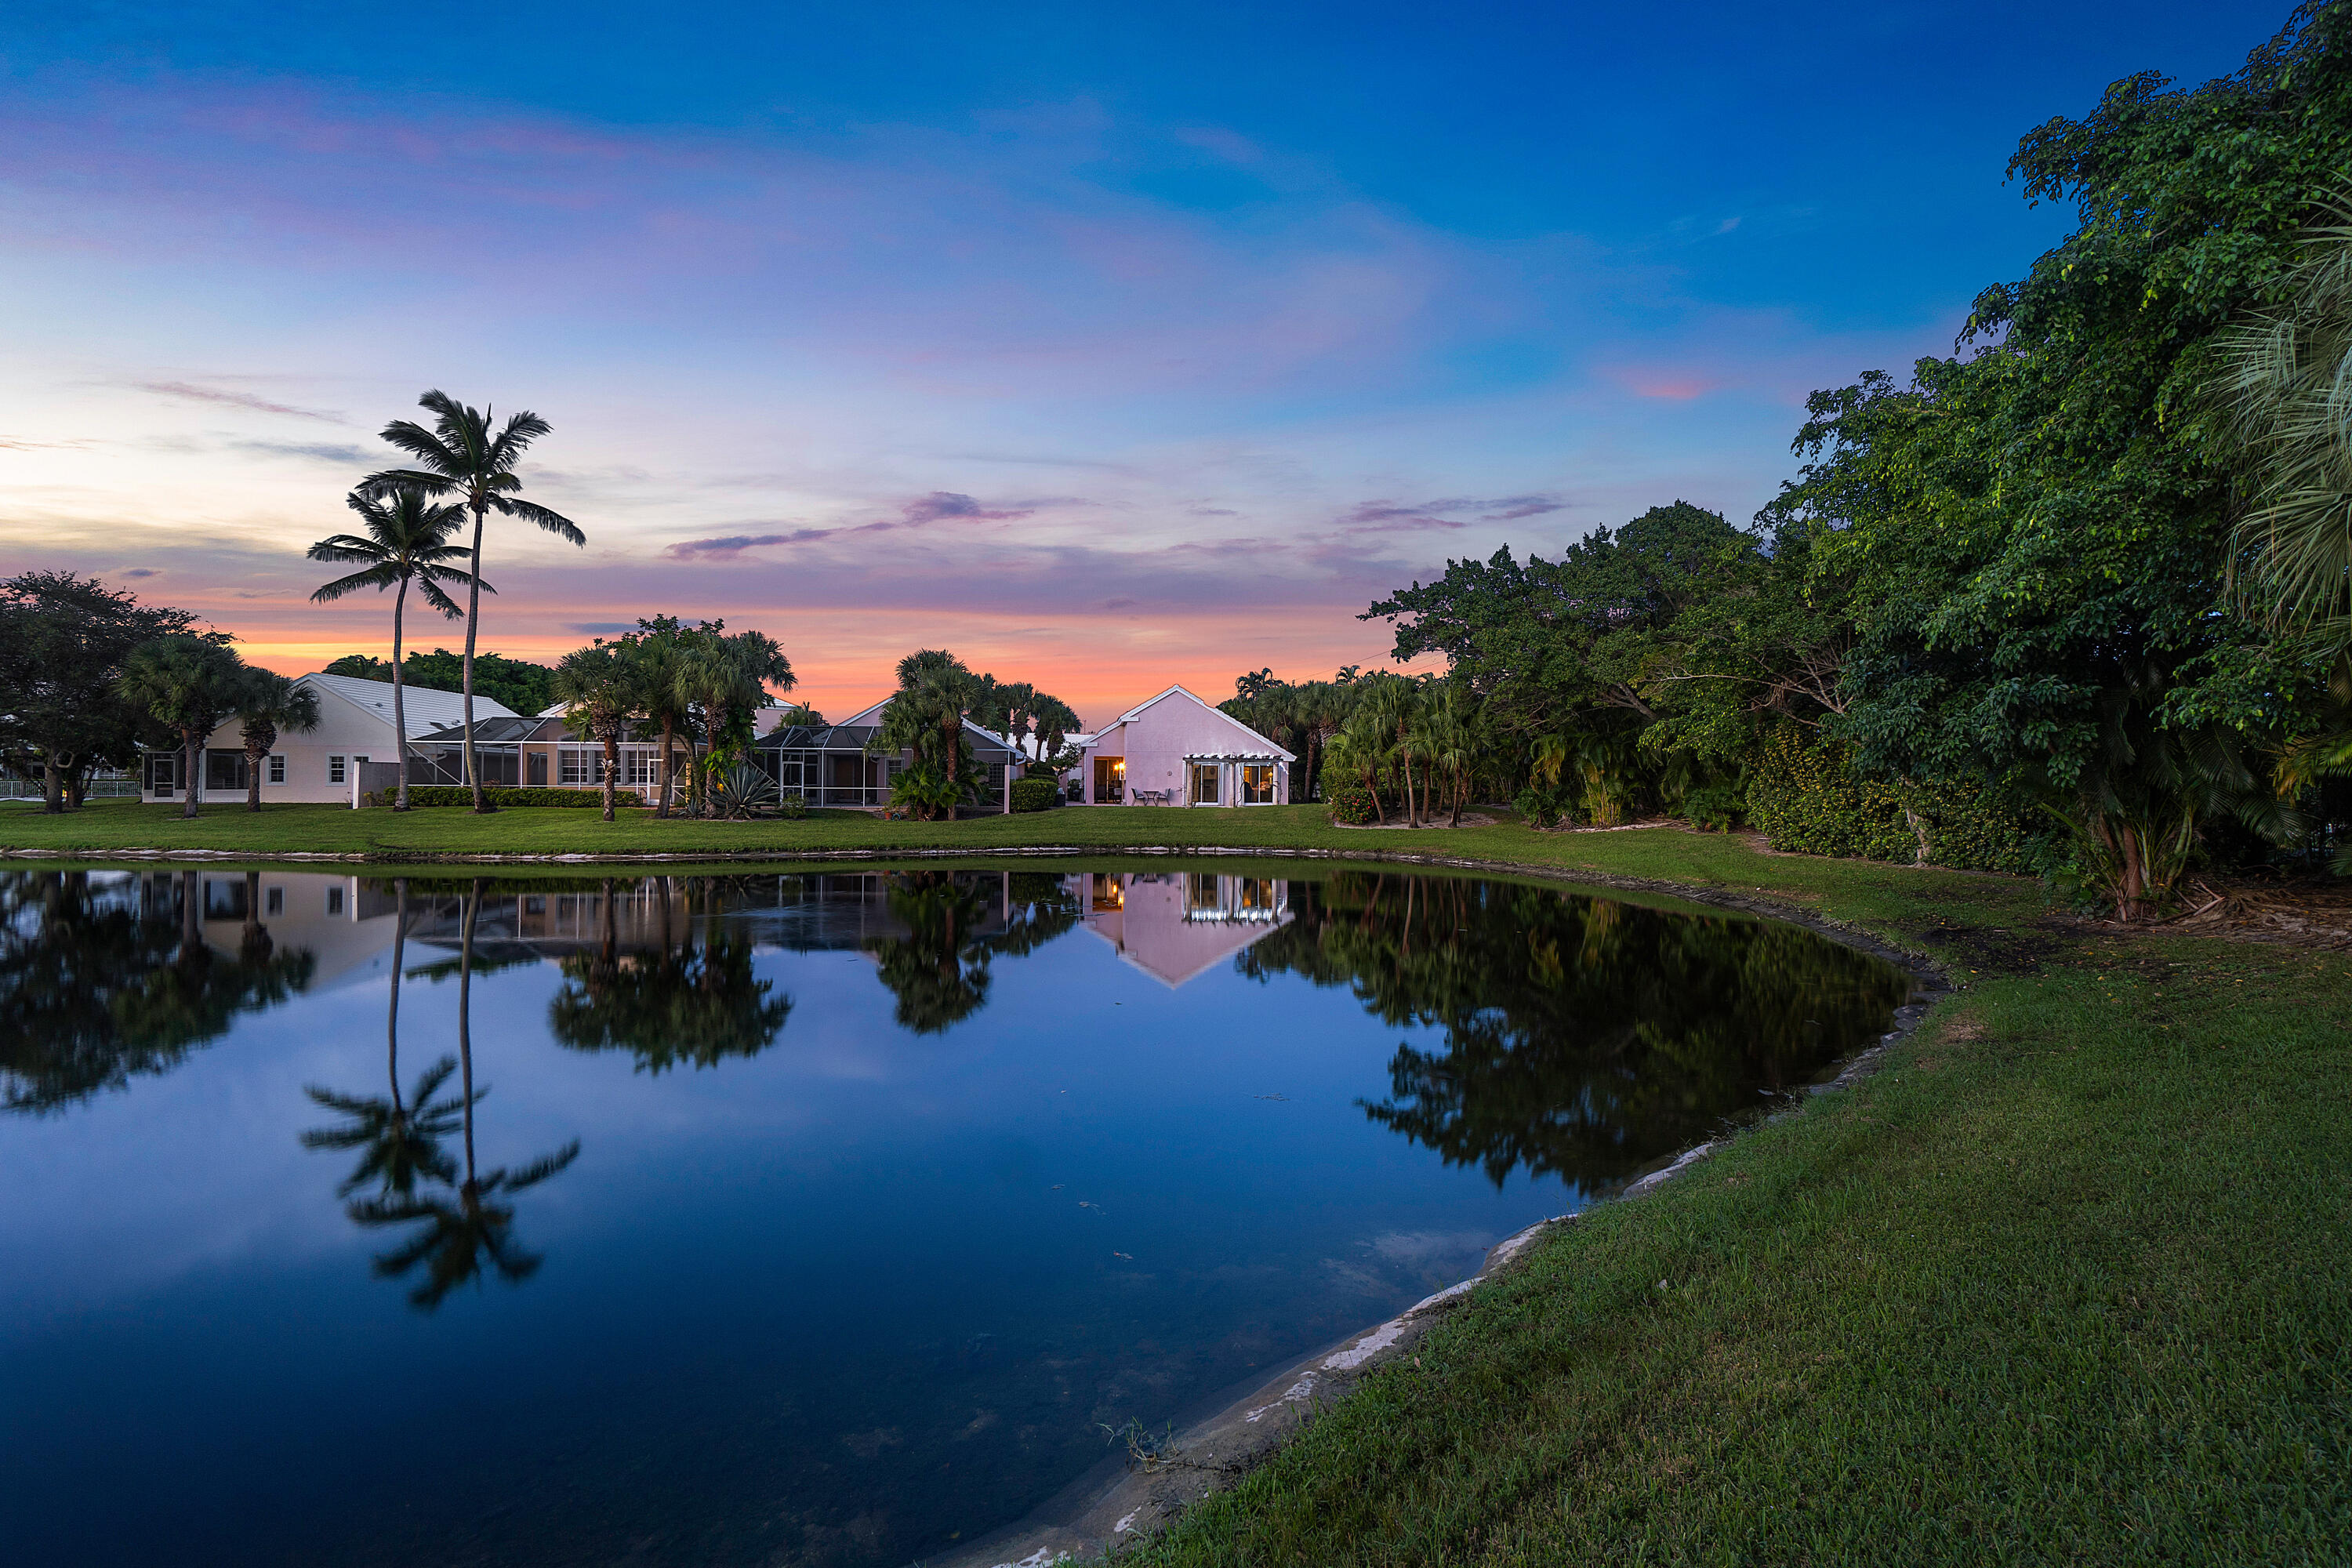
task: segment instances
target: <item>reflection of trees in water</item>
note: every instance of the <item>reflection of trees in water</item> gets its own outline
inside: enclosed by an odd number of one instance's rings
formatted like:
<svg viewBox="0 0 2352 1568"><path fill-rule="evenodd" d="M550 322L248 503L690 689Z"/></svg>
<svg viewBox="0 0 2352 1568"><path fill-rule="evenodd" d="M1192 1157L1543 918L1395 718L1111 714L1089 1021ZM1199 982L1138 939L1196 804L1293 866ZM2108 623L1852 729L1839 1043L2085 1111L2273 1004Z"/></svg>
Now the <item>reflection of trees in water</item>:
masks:
<svg viewBox="0 0 2352 1568"><path fill-rule="evenodd" d="M620 952L612 879L604 883L600 940L594 948L562 958L564 984L549 1006L549 1027L559 1043L579 1050L624 1049L636 1054L639 1069L657 1073L682 1062L708 1068L730 1056L751 1057L771 1045L786 1022L793 1004L753 970L753 943L721 919L725 889L688 878L681 890L674 938L671 887L667 879L657 880L658 951Z"/></svg>
<svg viewBox="0 0 2352 1568"><path fill-rule="evenodd" d="M238 1013L265 1010L308 985L316 963L307 948L279 952L257 917L257 876L247 876L244 931L235 957L215 953L204 941L200 873L94 886L88 871L55 871L0 875L0 1109L42 1114L126 1083L132 1076L170 1071L194 1048L224 1036Z"/></svg>
<svg viewBox="0 0 2352 1568"><path fill-rule="evenodd" d="M1498 1185L1516 1169L1588 1185L1612 1182L1706 1135L1725 1118L1809 1080L1822 1066L1887 1027L1910 983L1889 965L1793 927L1719 917L1677 915L1529 886L1350 872L1292 888L1293 921L1239 957L1244 973L1297 973L1320 985L1347 985L1384 1023L1443 1028L1444 1051L1401 1046L1391 1063L1391 1096L1366 1113L1457 1163L1481 1165Z"/></svg>
<svg viewBox="0 0 2352 1568"><path fill-rule="evenodd" d="M435 1100L452 1066L445 1060L425 1071L405 1103L404 1124L395 1129L378 1105L402 1106L397 1068L397 1002L402 978L399 958L406 923L404 886L392 974L393 1000L388 1013L391 1099L385 1103L313 1089L312 1097L352 1118L349 1125L304 1135L310 1147L364 1149L361 1167L339 1190L346 1195L373 1179L379 1191L347 1205L348 1216L363 1227L415 1226L408 1236L373 1262L379 1278L404 1278L423 1265L425 1277L409 1291L412 1305L431 1311L459 1286L481 1279L486 1269L517 1284L534 1274L543 1259L523 1248L516 1237L514 1195L553 1177L579 1156L579 1141L520 1167L479 1170L476 1144L476 1109L488 1089L475 1087L470 1027L470 989L481 886L477 880L465 895L457 965L460 1092L456 1100ZM462 1164L451 1159L438 1145L453 1130L462 1135Z"/></svg>
<svg viewBox="0 0 2352 1568"><path fill-rule="evenodd" d="M885 873L888 910L908 934L870 940L864 945L877 960L877 976L897 999L895 1016L898 1025L919 1034L940 1033L978 1013L987 1001L994 957L1024 955L1075 927L1081 907L1057 877L1043 874L915 870ZM988 929L999 912L1003 925Z"/></svg>

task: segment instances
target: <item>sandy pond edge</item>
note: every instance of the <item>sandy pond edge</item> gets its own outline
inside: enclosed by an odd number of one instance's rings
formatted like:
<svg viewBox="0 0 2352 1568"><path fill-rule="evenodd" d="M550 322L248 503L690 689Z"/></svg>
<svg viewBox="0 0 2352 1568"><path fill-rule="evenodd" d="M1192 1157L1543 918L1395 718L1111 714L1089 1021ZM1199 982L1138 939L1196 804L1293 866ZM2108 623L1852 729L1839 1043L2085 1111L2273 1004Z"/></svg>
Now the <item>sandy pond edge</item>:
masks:
<svg viewBox="0 0 2352 1568"><path fill-rule="evenodd" d="M1213 1413L1190 1423L1160 1447L1166 1457L1135 1461L1107 1481L1093 1470L1025 1518L942 1556L919 1560L926 1568L1037 1568L1109 1556L1169 1524L1188 1505L1239 1479L1323 1409L1347 1397L1368 1373L1410 1352L1428 1330L1481 1285L1515 1266L1533 1242L1574 1222L1573 1214L1537 1222L1492 1247L1476 1273L1385 1321L1291 1362ZM1895 1015L1894 1028L1844 1061L1813 1093L1846 1088L1873 1071L1952 986L1940 964L1864 930L1773 899L1664 880L1486 858L1370 848L1184 846L996 846L964 848L610 854L399 854L290 852L273 856L211 850L97 850L0 849L0 861L329 863L382 868L439 864L538 866L768 863L1016 858L1108 859L1193 856L1389 864L1527 877L1572 886L1660 895L1798 926L1897 965L1913 976L1914 994ZM1678 1152L1606 1201L1620 1202L1647 1194L1745 1130L1739 1128ZM1802 1105L1764 1120L1801 1112Z"/></svg>

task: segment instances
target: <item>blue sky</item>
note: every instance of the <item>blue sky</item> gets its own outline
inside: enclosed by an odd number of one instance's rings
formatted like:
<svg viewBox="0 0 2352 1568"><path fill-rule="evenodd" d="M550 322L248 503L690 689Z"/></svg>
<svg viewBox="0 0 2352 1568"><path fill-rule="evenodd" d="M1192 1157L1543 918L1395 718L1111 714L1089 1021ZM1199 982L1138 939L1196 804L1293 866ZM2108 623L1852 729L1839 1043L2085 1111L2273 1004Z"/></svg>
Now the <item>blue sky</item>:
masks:
<svg viewBox="0 0 2352 1568"><path fill-rule="evenodd" d="M1501 543L1540 551L1677 497L1747 518L1784 477L1805 392L1944 350L1979 288L2020 274L2067 224L2001 180L2019 135L2143 68L2192 81L2229 71L2286 18L2283 4L2056 4L2026 5L1538 6L69 6L0 21L0 548L10 564L71 565L204 610L289 671L389 637L378 605L309 606L305 543L341 526L341 495L383 451L372 434L428 385L553 420L533 484L590 532L584 552L519 533L495 539L486 646L541 658L656 610L764 626L783 639L821 707L865 701L900 651L936 645L1067 695L1094 718L1181 679L1214 699L1259 664L1301 678L1383 656L1386 637L1352 616L1385 590Z"/></svg>

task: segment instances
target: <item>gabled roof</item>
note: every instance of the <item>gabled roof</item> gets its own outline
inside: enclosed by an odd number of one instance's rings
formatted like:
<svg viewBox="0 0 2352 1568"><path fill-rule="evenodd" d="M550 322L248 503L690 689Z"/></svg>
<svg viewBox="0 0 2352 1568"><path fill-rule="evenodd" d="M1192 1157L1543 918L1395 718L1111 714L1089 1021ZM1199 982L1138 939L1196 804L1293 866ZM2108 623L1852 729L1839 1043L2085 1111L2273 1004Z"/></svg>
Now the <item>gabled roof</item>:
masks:
<svg viewBox="0 0 2352 1568"><path fill-rule="evenodd" d="M1263 755L1287 763L1297 761L1295 754L1183 688L1181 683L1172 685L1125 712L1112 724L1104 728L1103 734L1136 720L1151 707L1172 697L1181 697L1217 717L1248 742L1255 742L1256 750L1237 750L1230 754L1236 757Z"/></svg>
<svg viewBox="0 0 2352 1568"><path fill-rule="evenodd" d="M781 738L788 734L822 735L829 729L835 731L856 729L859 737L853 742L835 742L832 749L841 749L845 744L862 745L882 723L882 714L891 700L886 697L830 727L790 731L779 730L761 738L760 744L771 746L782 745L803 749L824 749L824 742L806 739L787 741ZM976 743L1007 757L1014 753L1002 736L967 718L962 721L962 728Z"/></svg>
<svg viewBox="0 0 2352 1568"><path fill-rule="evenodd" d="M315 672L300 678L299 682L337 698L389 725L394 718L392 683ZM464 718L463 694L403 683L402 706L412 736L424 731L462 724ZM503 705L478 693L474 700L475 719L519 717Z"/></svg>

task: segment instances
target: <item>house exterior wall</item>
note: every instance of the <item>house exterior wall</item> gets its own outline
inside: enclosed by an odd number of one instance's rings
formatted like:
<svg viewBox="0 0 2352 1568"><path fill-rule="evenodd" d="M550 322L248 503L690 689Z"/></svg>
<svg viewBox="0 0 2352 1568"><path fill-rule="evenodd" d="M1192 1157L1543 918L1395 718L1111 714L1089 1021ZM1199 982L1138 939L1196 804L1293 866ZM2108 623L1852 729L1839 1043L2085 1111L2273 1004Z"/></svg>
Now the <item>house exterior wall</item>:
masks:
<svg viewBox="0 0 2352 1568"><path fill-rule="evenodd" d="M266 763L260 798L266 803L310 802L347 802L351 799L352 762L355 757L391 763L396 754L392 724L331 695L320 694L320 723L310 732L281 732L270 754L285 760L285 783L272 784ZM205 751L243 753L242 729L233 719L208 736ZM185 799L174 763L173 788L158 791L152 773L142 778L142 798L160 801ZM244 798L243 787L225 791L208 784L203 792L207 799ZM331 780L333 757L343 758L343 781Z"/></svg>
<svg viewBox="0 0 2352 1568"><path fill-rule="evenodd" d="M1133 717L1104 731L1088 747L1078 770L1088 804L1114 804L1108 800L1097 800L1096 758L1118 758L1125 761L1125 804L1139 804L1139 793L1164 795L1166 804L1181 805L1192 802L1188 761L1193 755L1276 751L1272 742L1180 689L1150 703ZM1241 803L1241 763L1220 763L1216 805L1231 806ZM1273 805L1288 803L1288 766L1273 761Z"/></svg>

